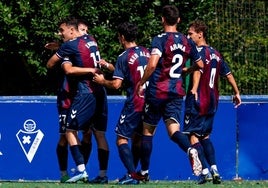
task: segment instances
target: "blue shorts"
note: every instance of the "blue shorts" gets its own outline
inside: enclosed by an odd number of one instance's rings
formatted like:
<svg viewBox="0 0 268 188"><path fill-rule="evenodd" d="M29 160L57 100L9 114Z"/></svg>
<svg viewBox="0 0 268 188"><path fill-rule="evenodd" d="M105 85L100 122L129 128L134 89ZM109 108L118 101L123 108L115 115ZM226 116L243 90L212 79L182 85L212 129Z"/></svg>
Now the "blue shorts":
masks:
<svg viewBox="0 0 268 188"><path fill-rule="evenodd" d="M65 134L66 130L66 119L69 112L69 109L62 108L58 108L59 122L59 133L61 134Z"/></svg>
<svg viewBox="0 0 268 188"><path fill-rule="evenodd" d="M210 134L212 131L213 124L215 113L214 114L200 115L199 112L199 106L196 101L193 94L186 97L185 111L184 120L183 133L188 134L194 134L198 137L204 137Z"/></svg>
<svg viewBox="0 0 268 188"><path fill-rule="evenodd" d="M95 96L91 93L80 93L78 92L73 101L67 118L67 122L66 129L76 130L76 131L88 129L90 124L89 125L90 120L94 114L95 113L96 105L96 101Z"/></svg>
<svg viewBox="0 0 268 188"><path fill-rule="evenodd" d="M97 90L99 91L94 95L96 99L96 107L95 112L90 122L91 122L91 124L90 128L93 130L104 132L106 132L107 128L108 111L107 94L105 89L104 86L101 90Z"/></svg>
<svg viewBox="0 0 268 188"><path fill-rule="evenodd" d="M182 109L183 97L176 97L163 100L156 99L150 97L145 100L144 120L145 123L155 126L156 126L162 117L164 121L171 119L175 121L180 124L182 113Z"/></svg>
<svg viewBox="0 0 268 188"><path fill-rule="evenodd" d="M134 106L125 104L121 112L120 117L116 126L115 130L116 134L122 137L129 139L131 139L134 133L140 134L141 136L142 132L142 117L143 113L141 112L135 112L134 110Z"/></svg>

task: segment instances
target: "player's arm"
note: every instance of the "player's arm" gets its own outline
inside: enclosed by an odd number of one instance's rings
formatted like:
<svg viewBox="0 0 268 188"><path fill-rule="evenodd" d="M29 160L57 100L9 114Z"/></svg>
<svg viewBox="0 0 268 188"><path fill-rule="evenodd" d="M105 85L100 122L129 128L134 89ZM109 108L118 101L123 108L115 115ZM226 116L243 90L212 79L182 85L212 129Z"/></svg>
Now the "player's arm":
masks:
<svg viewBox="0 0 268 188"><path fill-rule="evenodd" d="M140 81L140 85L142 86L149 78L155 70L160 57L159 55L153 55L155 54L151 55L147 65L144 71L144 73Z"/></svg>
<svg viewBox="0 0 268 188"><path fill-rule="evenodd" d="M195 71L199 69L202 69L204 67L204 63L203 63L202 59L199 59L198 61L191 66L189 67L185 67L183 68L183 72L186 74L190 74Z"/></svg>
<svg viewBox="0 0 268 188"><path fill-rule="evenodd" d="M151 54L150 58L149 59L148 63L144 71L144 73L140 81L137 85L137 93L139 96L143 96L144 89L143 86L150 77L155 70L158 62L160 58L161 57L157 54Z"/></svg>
<svg viewBox="0 0 268 188"><path fill-rule="evenodd" d="M64 62L62 65L62 69L63 69L66 75L68 75L77 76L90 74L94 75L95 73L99 71L99 70L95 68L81 67L71 66L73 65L69 62Z"/></svg>
<svg viewBox="0 0 268 188"><path fill-rule="evenodd" d="M113 72L115 69L114 65L110 63L109 63L103 59L102 59L97 63L99 63L101 67L103 67L111 72Z"/></svg>
<svg viewBox="0 0 268 188"><path fill-rule="evenodd" d="M44 45L46 46L43 46L47 49L54 50L55 51L59 49L60 45L60 43L58 42L50 42Z"/></svg>
<svg viewBox="0 0 268 188"><path fill-rule="evenodd" d="M234 92L234 95L233 100L235 104L235 108L237 108L240 104L241 106L241 100L240 93L235 80L233 75L231 73L226 76L226 77L229 83L232 87Z"/></svg>
<svg viewBox="0 0 268 188"><path fill-rule="evenodd" d="M60 59L55 53L48 61L46 65L46 67L50 69L54 67L60 60Z"/></svg>
<svg viewBox="0 0 268 188"><path fill-rule="evenodd" d="M113 89L119 89L121 87L122 83L122 79L116 78L115 78L112 80L107 80L105 79L103 74L98 74L96 73L93 78L93 81L106 87Z"/></svg>
<svg viewBox="0 0 268 188"><path fill-rule="evenodd" d="M200 70L196 70L195 72L194 70L193 77L193 85L191 91L191 93L195 95L195 100L199 99L198 98L198 94L197 91L199 84L199 83L201 76L201 72Z"/></svg>

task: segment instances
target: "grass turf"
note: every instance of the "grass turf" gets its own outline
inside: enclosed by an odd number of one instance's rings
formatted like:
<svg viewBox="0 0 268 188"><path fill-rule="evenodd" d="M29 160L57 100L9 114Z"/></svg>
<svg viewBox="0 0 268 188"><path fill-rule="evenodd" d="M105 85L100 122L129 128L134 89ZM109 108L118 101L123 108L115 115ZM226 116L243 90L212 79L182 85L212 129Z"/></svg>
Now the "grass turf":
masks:
<svg viewBox="0 0 268 188"><path fill-rule="evenodd" d="M207 183L202 185L197 185L195 181L151 181L145 184L143 183L138 184L140 185L117 185L116 182L109 182L109 184L101 185L80 183L70 184L64 184L57 182L34 182L36 181L31 182L27 182L7 181L0 181L0 188L74 188L72 187L81 188L85 188L83 187L92 188L122 188L126 187L147 188L198 188L202 187L207 188L212 188L218 187L223 188L221 187L228 188L248 188L252 187L261 188L268 188L268 181L249 181L246 180L242 181L224 181L220 184L219 185L215 185L210 182Z"/></svg>

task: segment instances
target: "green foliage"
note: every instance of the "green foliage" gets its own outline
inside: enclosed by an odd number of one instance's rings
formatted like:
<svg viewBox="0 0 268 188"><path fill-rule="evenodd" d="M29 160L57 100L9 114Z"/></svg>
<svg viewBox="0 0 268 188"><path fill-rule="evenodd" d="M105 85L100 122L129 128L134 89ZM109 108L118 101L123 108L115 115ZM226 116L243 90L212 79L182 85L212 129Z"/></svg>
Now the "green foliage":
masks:
<svg viewBox="0 0 268 188"><path fill-rule="evenodd" d="M228 3L224 1L218 1L216 4L215 18L207 22L210 29L210 33L209 38L210 44L221 52L230 66L242 94L268 94L268 80L267 73L268 75L267 66L267 44L268 38L265 30L267 21L267 16L264 15L265 11L265 2L258 1L254 3L250 1L238 2L234 0L229 0ZM231 88L225 81L221 86L221 94L225 95L231 93Z"/></svg>
<svg viewBox="0 0 268 188"><path fill-rule="evenodd" d="M45 49L44 46L47 42L58 40L57 33L57 22L62 18L71 15L83 18L89 22L90 32L97 39L101 52L101 57L114 64L117 57L123 50L118 41L116 30L118 23L125 21L130 21L135 23L139 26L140 35L138 43L149 48L153 36L161 32L162 28L161 23L161 7L167 4L174 4L179 8L181 16L181 21L179 25L179 30L186 34L187 28L189 22L197 18L202 19L207 22L211 31L209 37L210 44L222 52L230 64L234 74L243 94L267 94L267 45L268 41L267 36L267 17L264 10L267 5L264 1L258 1L255 3L244 1L241 3L234 0L225 1L221 0L208 0L204 1L188 0L175 1L173 0L143 0L137 1L129 0L113 1L115 0L67 1L63 0L47 1L10 0L0 2L0 22L2 35L0 35L0 75L6 78L11 76L12 69L7 69L14 61L18 64L22 64L22 70L13 79L25 79L24 84L16 85L16 81L7 87L5 81L0 81L0 93L7 95L13 94L34 95L47 93L54 94L55 86L48 81L55 82L55 73L48 72L45 66L47 61L54 52ZM221 84L222 94L230 94L230 90L229 86L225 84Z"/></svg>

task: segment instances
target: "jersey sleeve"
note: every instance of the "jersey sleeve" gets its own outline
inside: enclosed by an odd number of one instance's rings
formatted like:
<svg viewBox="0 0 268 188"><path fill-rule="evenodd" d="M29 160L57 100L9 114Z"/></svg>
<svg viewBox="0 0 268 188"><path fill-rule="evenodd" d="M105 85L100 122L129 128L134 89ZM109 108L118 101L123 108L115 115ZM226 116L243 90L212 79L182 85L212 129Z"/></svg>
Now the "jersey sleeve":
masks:
<svg viewBox="0 0 268 188"><path fill-rule="evenodd" d="M229 75L231 72L229 67L227 63L228 62L226 62L222 59L221 58L220 71L220 76L224 76L222 77Z"/></svg>
<svg viewBox="0 0 268 188"><path fill-rule="evenodd" d="M191 40L193 39L187 39L189 43L190 47L191 48L190 53L189 55L191 59L193 62L197 62L197 61L201 60L201 57L197 49L195 43Z"/></svg>
<svg viewBox="0 0 268 188"><path fill-rule="evenodd" d="M68 56L72 53L71 47L69 43L70 42L66 42L64 43L63 43L57 51L56 54L60 59L63 59Z"/></svg>
<svg viewBox="0 0 268 188"><path fill-rule="evenodd" d="M115 69L113 74L113 78L124 79L124 71L123 73L124 69L124 63L125 65L124 57L124 53L126 52L122 53L122 54L118 56L115 66Z"/></svg>
<svg viewBox="0 0 268 188"><path fill-rule="evenodd" d="M163 50L163 45L161 43L160 37L163 37L163 33L162 35L159 35L153 38L151 46L151 55L159 55L161 58Z"/></svg>

